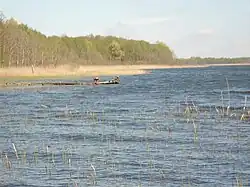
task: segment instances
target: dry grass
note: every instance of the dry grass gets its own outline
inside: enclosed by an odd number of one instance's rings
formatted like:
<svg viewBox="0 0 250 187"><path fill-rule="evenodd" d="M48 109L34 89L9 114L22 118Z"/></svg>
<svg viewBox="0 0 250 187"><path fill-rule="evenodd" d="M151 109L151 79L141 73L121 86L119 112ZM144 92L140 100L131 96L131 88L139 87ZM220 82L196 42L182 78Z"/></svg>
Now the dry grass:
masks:
<svg viewBox="0 0 250 187"><path fill-rule="evenodd" d="M22 67L14 68L16 67L4 68L0 69L0 77L43 77L62 76L87 76L108 75L127 75L140 74L147 73L147 71L139 69L140 68L130 68L127 66L84 66L74 67L66 65L62 66L45 68L46 67L35 67L32 71L32 67Z"/></svg>
<svg viewBox="0 0 250 187"><path fill-rule="evenodd" d="M181 68L208 67L213 65L156 65L118 65L106 66L102 65L90 66L83 66L75 67L67 65L63 65L55 68L53 67L36 67L33 69L30 67L22 67L14 68L16 67L4 68L0 69L0 78L14 77L18 78L19 77L52 77L75 76L87 76L85 77L91 76L120 75L127 75L144 74L150 72L147 70L154 69L158 69L177 68ZM218 65L214 65L214 66L223 65L221 64L216 64ZM238 65L245 65L247 64L236 64Z"/></svg>

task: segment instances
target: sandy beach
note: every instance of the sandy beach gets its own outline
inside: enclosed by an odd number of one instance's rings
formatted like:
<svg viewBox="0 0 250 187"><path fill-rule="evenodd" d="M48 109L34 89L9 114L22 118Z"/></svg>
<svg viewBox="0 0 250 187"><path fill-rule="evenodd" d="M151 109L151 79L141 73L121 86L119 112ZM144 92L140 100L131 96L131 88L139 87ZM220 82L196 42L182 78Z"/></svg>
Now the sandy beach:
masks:
<svg viewBox="0 0 250 187"><path fill-rule="evenodd" d="M48 68L36 67L33 68L29 67L22 67L14 68L16 67L4 68L0 68L0 78L2 79L9 78L13 78L18 79L19 77L26 78L35 78L40 77L38 78L54 77L77 76L88 77L99 76L103 76L128 75L132 75L145 74L150 73L150 70L157 69L181 68L197 68L204 67L204 68L212 66L223 66L246 65L250 65L250 63L246 64L245 62L241 64L227 64L205 65L150 65L121 65L103 66L105 65L86 66L72 67L68 65L59 66L55 68L53 67Z"/></svg>

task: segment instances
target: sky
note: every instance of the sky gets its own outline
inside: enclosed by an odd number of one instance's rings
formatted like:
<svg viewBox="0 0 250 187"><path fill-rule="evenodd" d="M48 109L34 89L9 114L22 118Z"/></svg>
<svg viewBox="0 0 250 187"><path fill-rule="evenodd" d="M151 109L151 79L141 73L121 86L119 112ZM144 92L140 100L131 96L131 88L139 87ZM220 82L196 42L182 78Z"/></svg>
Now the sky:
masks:
<svg viewBox="0 0 250 187"><path fill-rule="evenodd" d="M250 0L132 0L69 0L4 0L0 0L0 9L5 15L8 18L12 17L25 24L47 35L61 35L76 36L92 34L97 35L113 35L127 38L143 40L151 42L161 41L167 44L173 50L177 57L189 57L193 56L208 57L235 57L250 56Z"/></svg>

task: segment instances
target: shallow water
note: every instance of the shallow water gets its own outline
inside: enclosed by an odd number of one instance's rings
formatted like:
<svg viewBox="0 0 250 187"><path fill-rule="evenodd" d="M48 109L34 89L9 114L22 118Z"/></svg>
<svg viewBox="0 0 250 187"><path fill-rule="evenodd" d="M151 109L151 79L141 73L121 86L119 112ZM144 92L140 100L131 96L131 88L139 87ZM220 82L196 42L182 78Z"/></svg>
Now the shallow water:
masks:
<svg viewBox="0 0 250 187"><path fill-rule="evenodd" d="M237 179L241 179L244 185L248 185L250 173L250 150L249 146L250 120L241 115L250 109L250 66L216 67L190 69L179 69L153 70L151 74L131 76L121 76L121 85L92 86L38 87L21 89L17 88L0 90L0 150L2 157L0 161L0 186L98 186L102 187L119 186L209 186L229 186L236 185ZM11 168L6 167L7 161L11 162ZM17 151L16 155L13 143Z"/></svg>

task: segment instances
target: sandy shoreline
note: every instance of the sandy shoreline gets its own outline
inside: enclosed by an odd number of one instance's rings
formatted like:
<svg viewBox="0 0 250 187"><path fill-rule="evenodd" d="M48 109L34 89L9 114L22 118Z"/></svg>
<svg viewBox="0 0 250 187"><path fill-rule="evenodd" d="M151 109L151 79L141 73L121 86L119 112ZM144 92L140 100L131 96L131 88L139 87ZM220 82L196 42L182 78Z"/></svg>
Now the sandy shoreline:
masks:
<svg viewBox="0 0 250 187"><path fill-rule="evenodd" d="M242 63L240 64L227 64L205 65L171 65L173 66L167 65L122 65L106 66L102 65L90 66L81 66L76 68L66 65L55 68L48 68L36 67L33 69L30 67L14 68L16 67L6 68L0 68L0 78L2 79L9 78L13 78L17 79L22 77L23 78L37 78L37 77L41 78L52 77L79 76L83 77L104 76L127 75L134 75L150 73L150 70L157 69L183 68L195 68L215 66L225 66L246 65L250 65L250 63L246 64Z"/></svg>

